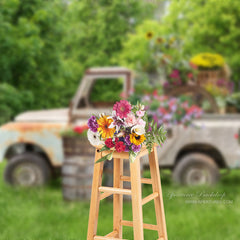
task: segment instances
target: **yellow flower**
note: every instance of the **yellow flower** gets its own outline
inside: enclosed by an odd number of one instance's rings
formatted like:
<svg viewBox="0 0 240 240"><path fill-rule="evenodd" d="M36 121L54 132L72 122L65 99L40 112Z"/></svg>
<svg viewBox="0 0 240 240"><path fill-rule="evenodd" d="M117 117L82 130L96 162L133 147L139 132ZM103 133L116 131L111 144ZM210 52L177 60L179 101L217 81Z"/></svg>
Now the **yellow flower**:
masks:
<svg viewBox="0 0 240 240"><path fill-rule="evenodd" d="M148 40L152 39L154 35L153 32L150 31L146 33L146 37Z"/></svg>
<svg viewBox="0 0 240 240"><path fill-rule="evenodd" d="M110 124L114 121L112 119L108 119L108 116L104 116L106 115L103 116L97 120L98 126L99 124L98 130L101 135L101 137L105 139L106 138L112 138L116 129L115 130L115 126L114 128L109 128Z"/></svg>
<svg viewBox="0 0 240 240"><path fill-rule="evenodd" d="M136 133L132 133L131 135L130 133L130 142L136 145L139 145L144 142L146 138L145 138L144 134L142 135L137 135Z"/></svg>
<svg viewBox="0 0 240 240"><path fill-rule="evenodd" d="M223 67L224 63L224 59L221 55L217 54L207 53L201 53L195 56L191 59L191 62L199 67L208 68L219 68Z"/></svg>

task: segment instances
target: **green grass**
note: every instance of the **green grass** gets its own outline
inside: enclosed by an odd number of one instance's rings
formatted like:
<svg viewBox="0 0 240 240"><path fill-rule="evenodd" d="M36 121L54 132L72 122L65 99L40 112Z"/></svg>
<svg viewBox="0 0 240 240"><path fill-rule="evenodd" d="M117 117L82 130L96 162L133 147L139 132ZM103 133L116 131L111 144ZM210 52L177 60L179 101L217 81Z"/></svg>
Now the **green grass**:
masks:
<svg viewBox="0 0 240 240"><path fill-rule="evenodd" d="M43 188L27 189L14 188L7 185L0 179L0 240L86 240L88 218L89 206L89 202L79 202L69 203L62 200L60 180L53 182L48 186ZM169 240L218 240L222 239L231 240L236 240L240 239L240 229L239 224L240 210L239 206L240 200L240 171L233 171L231 174L224 176L216 187L198 187L190 188L174 186L169 177L163 176L162 180L165 210ZM112 230L112 202L105 200L101 204L100 208L98 234L102 235L106 234ZM144 205L144 222L149 223L155 223L155 215L153 202ZM124 205L124 219L131 219L131 204L127 201ZM145 240L152 240L157 239L156 231L145 230ZM186 200L195 200L193 199L203 200L207 199L221 201L218 203L209 202L207 203L186 203ZM129 239L133 239L132 234L132 228L124 227L124 238ZM220 197L201 197L200 193L209 194L212 192L225 195L222 200ZM143 188L143 195L151 194L151 187L146 185ZM0 164L0 175L3 175L4 164ZM229 204L224 203L223 200L231 200ZM170 199L171 194L177 195ZM150 175L147 171L145 175ZM191 194L195 196L188 196Z"/></svg>

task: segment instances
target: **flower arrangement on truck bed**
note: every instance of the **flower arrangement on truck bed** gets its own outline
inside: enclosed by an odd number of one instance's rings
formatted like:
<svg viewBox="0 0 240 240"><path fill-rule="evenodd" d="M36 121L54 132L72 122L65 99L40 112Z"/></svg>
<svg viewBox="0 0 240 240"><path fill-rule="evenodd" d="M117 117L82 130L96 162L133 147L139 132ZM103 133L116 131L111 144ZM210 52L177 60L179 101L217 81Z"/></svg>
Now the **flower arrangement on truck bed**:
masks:
<svg viewBox="0 0 240 240"><path fill-rule="evenodd" d="M127 100L122 100L115 103L111 115L106 115L103 113L98 116L93 115L89 118L88 123L89 130L88 131L88 138L91 144L95 146L101 146L100 151L110 150L112 152L98 160L98 162L106 160L111 160L114 151L121 152L129 152L131 162L133 162L137 156L144 144L150 153L154 143L161 144L165 141L166 137L166 132L162 126L158 128L156 122L155 124L153 120L150 124L148 121L148 117L143 104L138 103L135 105L131 105Z"/></svg>

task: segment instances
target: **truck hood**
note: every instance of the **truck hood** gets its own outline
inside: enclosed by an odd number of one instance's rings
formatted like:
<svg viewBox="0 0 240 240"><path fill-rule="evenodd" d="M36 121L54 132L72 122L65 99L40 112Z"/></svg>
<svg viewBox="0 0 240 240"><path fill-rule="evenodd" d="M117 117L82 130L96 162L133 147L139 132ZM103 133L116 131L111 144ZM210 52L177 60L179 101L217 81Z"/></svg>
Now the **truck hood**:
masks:
<svg viewBox="0 0 240 240"><path fill-rule="evenodd" d="M15 121L20 122L62 122L66 123L68 120L68 113L69 109L67 108L65 109L55 109L49 110L31 111L25 112L20 114L15 117Z"/></svg>

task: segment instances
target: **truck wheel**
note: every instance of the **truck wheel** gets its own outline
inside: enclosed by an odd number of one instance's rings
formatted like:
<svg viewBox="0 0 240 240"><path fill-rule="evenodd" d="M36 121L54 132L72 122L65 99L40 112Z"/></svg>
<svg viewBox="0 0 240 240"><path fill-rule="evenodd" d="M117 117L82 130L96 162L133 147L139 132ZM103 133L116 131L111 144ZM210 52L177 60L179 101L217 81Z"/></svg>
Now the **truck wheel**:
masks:
<svg viewBox="0 0 240 240"><path fill-rule="evenodd" d="M5 169L4 176L4 181L12 185L25 186L39 186L44 184L50 179L50 175L51 173L50 168L46 162L46 160L42 157L36 154L30 153L25 153L18 155L11 158L8 163Z"/></svg>
<svg viewBox="0 0 240 240"><path fill-rule="evenodd" d="M175 182L186 185L201 185L205 184L208 185L212 185L218 182L220 176L218 167L212 158L207 155L200 153L190 153L190 154L183 156L179 161L173 172L173 178Z"/></svg>

